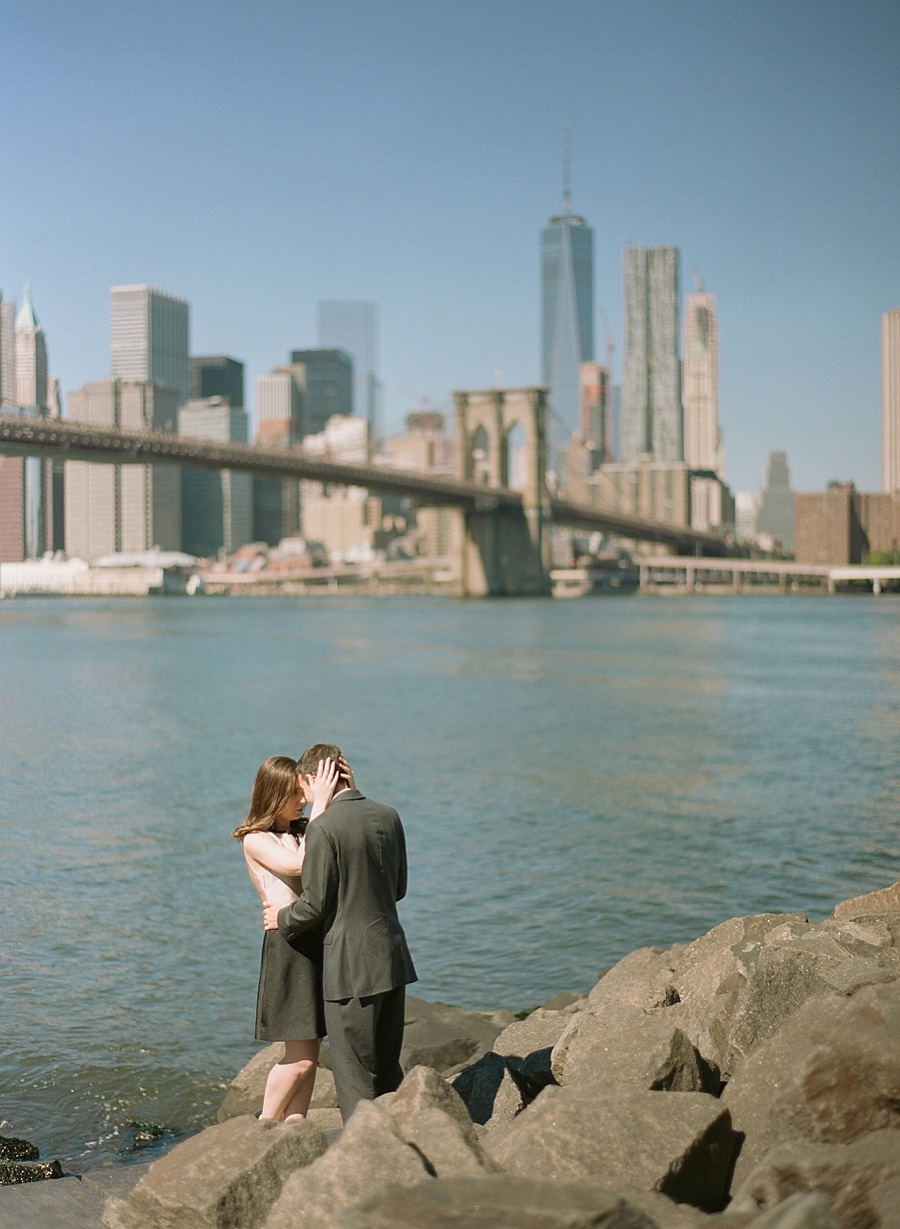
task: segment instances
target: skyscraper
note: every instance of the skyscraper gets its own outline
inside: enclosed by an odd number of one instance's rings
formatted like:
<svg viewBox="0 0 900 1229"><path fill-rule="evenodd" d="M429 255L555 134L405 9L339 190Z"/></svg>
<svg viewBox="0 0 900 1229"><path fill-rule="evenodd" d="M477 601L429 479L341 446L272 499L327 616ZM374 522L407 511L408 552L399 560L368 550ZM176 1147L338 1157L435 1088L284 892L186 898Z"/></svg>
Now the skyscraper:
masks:
<svg viewBox="0 0 900 1229"><path fill-rule="evenodd" d="M644 248L630 245L624 252L624 368L621 409L620 454L622 462L635 462L647 455L656 463L674 463L683 460L683 428L679 353L679 250L674 247Z"/></svg>
<svg viewBox="0 0 900 1229"><path fill-rule="evenodd" d="M900 308L882 314L882 490L887 493L900 492Z"/></svg>
<svg viewBox="0 0 900 1229"><path fill-rule="evenodd" d="M225 398L234 409L244 409L244 364L228 356L202 356L190 358L190 395L192 400L219 397Z"/></svg>
<svg viewBox="0 0 900 1229"><path fill-rule="evenodd" d="M786 452L774 451L769 453L765 487L762 492L757 515L756 531L758 535L764 535L781 544L783 550L790 551L794 544L795 530L795 495L790 486L790 476Z"/></svg>
<svg viewBox="0 0 900 1229"><path fill-rule="evenodd" d="M46 551L61 548L63 543L59 514L62 498L62 464L35 457L7 457L0 464L0 558L8 562L37 557ZM14 413L26 417L40 417L59 412L58 386L48 378L46 340L33 308L30 287L26 285L21 309L16 313L14 302L0 303L0 402L5 413Z"/></svg>
<svg viewBox="0 0 900 1229"><path fill-rule="evenodd" d="M568 437L578 436L581 425L580 367L582 363L593 359L594 314L593 301L593 232L583 218L571 212L567 159L562 215L551 217L541 236L542 356L542 382L548 388L551 413L556 418L556 435L564 430Z"/></svg>
<svg viewBox="0 0 900 1229"><path fill-rule="evenodd" d="M708 471L724 479L724 460L719 424L718 401L718 339L715 296L705 292L699 282L697 293L686 295L683 358L684 459L692 469Z"/></svg>
<svg viewBox="0 0 900 1229"><path fill-rule="evenodd" d="M190 389L189 352L189 303L157 288L145 285L113 286L110 291L111 315L111 375L125 381L152 383L175 391L179 405L188 400Z"/></svg>
<svg viewBox="0 0 900 1229"><path fill-rule="evenodd" d="M343 349L297 349L291 352L291 365L301 365L305 371L305 391L303 419L303 435L319 434L333 415L351 415L353 407L353 364L350 356Z"/></svg>
<svg viewBox="0 0 900 1229"><path fill-rule="evenodd" d="M16 404L23 407L46 408L48 387L47 350L43 330L36 317L32 304L30 286L26 284L22 305L15 319L15 350Z"/></svg>
<svg viewBox="0 0 900 1229"><path fill-rule="evenodd" d="M353 396L351 412L365 416L368 420L370 440L375 438L378 415L379 388L377 373L377 311L375 303L360 301L321 301L318 305L318 345L323 348L340 349L350 356L353 366Z"/></svg>
<svg viewBox="0 0 900 1229"><path fill-rule="evenodd" d="M4 301L0 292L0 406L13 406L17 404L15 362L15 324L16 306L14 301Z"/></svg>

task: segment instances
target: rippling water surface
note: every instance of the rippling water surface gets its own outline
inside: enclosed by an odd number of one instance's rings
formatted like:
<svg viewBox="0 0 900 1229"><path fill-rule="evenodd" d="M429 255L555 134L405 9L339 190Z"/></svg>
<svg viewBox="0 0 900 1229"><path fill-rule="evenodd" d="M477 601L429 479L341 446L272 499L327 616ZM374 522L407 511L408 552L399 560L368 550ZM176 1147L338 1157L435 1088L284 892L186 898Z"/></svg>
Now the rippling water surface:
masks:
<svg viewBox="0 0 900 1229"><path fill-rule="evenodd" d="M416 994L483 1009L532 1007L561 990L586 990L601 970L637 946L689 940L728 916L770 910L826 915L838 900L891 883L900 875L900 603L896 599L750 597L465 603L433 599L16 600L0 604L0 1005L0 1131L25 1136L76 1168L113 1156L142 1158L140 1135L161 1133L162 1143L212 1121L225 1084L257 1048L252 1039L260 937L259 910L231 831L243 816L258 763L323 738L342 743L364 791L399 808L410 840L411 884L403 914L421 977Z"/></svg>

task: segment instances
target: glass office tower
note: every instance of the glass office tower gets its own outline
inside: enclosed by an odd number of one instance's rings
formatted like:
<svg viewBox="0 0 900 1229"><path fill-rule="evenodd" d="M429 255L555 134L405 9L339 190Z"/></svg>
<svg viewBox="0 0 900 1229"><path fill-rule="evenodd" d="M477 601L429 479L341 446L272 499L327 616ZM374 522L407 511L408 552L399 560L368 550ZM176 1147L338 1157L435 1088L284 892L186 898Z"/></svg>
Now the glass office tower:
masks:
<svg viewBox="0 0 900 1229"><path fill-rule="evenodd" d="M554 421L554 436L563 432L570 438L579 434L581 423L580 363L593 360L593 232L582 217L572 214L566 205L562 214L551 218L541 237L542 333L542 381L549 391L550 406Z"/></svg>
<svg viewBox="0 0 900 1229"><path fill-rule="evenodd" d="M320 348L342 350L351 357L353 366L353 392L352 413L367 417L370 439L375 439L379 408L379 387L377 373L377 311L375 303L360 301L319 301L318 306L318 342Z"/></svg>

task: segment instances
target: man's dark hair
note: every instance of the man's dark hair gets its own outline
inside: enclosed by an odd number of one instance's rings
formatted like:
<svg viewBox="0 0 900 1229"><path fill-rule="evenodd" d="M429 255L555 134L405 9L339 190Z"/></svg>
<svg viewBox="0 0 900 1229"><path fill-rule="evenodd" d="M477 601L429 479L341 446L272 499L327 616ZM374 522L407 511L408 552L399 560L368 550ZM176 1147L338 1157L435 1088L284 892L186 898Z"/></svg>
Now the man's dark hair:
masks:
<svg viewBox="0 0 900 1229"><path fill-rule="evenodd" d="M315 744L302 753L298 761L298 772L305 777L311 776L316 773L320 761L329 758L338 764L343 755L338 746L331 744Z"/></svg>

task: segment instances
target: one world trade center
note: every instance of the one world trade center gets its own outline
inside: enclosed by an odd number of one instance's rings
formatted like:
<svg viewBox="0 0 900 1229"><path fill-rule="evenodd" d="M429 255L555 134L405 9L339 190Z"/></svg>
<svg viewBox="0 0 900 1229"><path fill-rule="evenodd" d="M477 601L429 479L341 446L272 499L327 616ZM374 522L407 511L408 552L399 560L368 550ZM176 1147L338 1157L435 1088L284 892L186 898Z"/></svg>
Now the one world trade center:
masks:
<svg viewBox="0 0 900 1229"><path fill-rule="evenodd" d="M552 419L551 434L556 444L580 434L581 421L580 392L580 364L593 359L593 232L583 218L571 213L567 172L562 213L550 219L541 236L542 346L542 382L548 388Z"/></svg>

